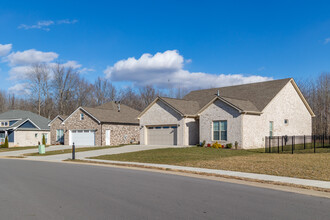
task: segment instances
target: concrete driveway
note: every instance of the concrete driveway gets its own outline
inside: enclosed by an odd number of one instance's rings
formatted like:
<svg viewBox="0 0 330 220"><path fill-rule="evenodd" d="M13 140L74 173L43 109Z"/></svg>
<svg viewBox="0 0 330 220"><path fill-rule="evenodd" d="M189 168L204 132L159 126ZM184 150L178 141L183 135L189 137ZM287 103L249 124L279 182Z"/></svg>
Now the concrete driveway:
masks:
<svg viewBox="0 0 330 220"><path fill-rule="evenodd" d="M84 159L88 157L94 157L104 155L117 154L133 152L148 150L167 148L178 148L187 147L185 146L177 146L157 145L150 146L142 145L126 145L126 146L104 149L95 150L91 151L79 152L76 153L76 159ZM71 159L72 155L73 154L69 153L67 154L62 154L46 156L31 156L26 158L29 159L45 161L60 161L68 159Z"/></svg>

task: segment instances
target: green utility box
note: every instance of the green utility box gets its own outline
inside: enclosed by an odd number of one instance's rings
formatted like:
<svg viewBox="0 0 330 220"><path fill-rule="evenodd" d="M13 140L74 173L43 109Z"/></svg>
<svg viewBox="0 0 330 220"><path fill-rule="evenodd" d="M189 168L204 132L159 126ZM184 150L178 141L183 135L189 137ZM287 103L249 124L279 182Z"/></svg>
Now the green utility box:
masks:
<svg viewBox="0 0 330 220"><path fill-rule="evenodd" d="M38 149L39 154L45 154L45 145L40 145L39 144Z"/></svg>

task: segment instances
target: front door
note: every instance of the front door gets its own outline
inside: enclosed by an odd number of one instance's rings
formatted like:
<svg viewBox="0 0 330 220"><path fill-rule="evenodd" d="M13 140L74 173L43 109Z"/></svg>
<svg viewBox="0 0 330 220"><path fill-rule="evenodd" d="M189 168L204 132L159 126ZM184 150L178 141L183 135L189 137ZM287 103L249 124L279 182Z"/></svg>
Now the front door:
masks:
<svg viewBox="0 0 330 220"><path fill-rule="evenodd" d="M110 130L106 130L106 145L110 145Z"/></svg>

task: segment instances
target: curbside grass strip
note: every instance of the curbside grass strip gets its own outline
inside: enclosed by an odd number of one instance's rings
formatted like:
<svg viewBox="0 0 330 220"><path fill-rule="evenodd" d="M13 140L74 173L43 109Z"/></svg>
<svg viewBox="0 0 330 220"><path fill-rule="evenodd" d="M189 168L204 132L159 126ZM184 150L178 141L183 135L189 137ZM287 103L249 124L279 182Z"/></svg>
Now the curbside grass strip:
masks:
<svg viewBox="0 0 330 220"><path fill-rule="evenodd" d="M296 178L286 177L267 175L261 174L247 173L232 171L218 170L199 168L189 167L185 167L169 165L159 164L151 164L131 162L113 161L109 161L89 159L82 160L74 160L76 161L68 160L65 161L78 162L90 163L99 164L104 164L129 167L137 167L151 169L155 169L167 171L171 171L188 173L202 175L220 177L231 179L243 180L246 181L264 183L276 185L288 186L293 187L313 190L330 193L330 182L326 181L322 181L301 179Z"/></svg>

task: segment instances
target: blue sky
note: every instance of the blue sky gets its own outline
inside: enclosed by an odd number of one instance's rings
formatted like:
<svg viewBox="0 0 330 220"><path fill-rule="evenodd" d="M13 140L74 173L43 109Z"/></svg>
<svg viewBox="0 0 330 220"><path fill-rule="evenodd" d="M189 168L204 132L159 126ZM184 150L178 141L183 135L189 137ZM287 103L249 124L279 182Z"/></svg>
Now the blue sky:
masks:
<svg viewBox="0 0 330 220"><path fill-rule="evenodd" d="M0 73L1 79L0 84L2 89L18 93L24 83L24 68L34 62L40 61L51 63L58 61L64 64L75 66L87 79L93 81L97 76L108 77L117 87L128 84L136 86L150 84L161 87L199 87L203 88L290 77L297 79L311 77L330 70L330 3L323 1L170 1L95 1L1 1L0 6Z"/></svg>

